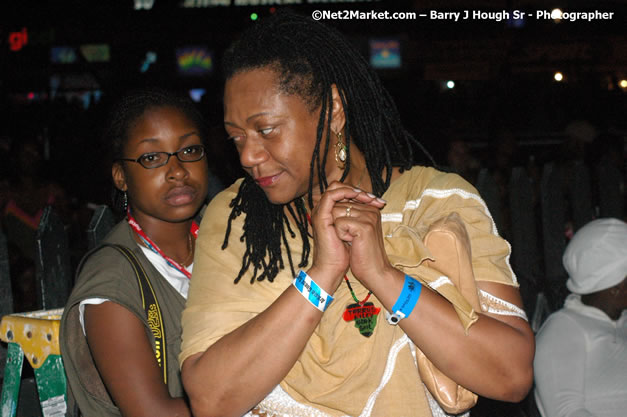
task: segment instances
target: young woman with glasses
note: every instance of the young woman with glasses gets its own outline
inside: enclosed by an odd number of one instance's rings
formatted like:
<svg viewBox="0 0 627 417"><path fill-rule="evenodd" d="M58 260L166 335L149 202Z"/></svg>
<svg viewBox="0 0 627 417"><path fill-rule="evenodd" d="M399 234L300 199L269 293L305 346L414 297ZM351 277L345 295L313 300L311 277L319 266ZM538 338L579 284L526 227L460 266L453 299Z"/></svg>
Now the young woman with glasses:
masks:
<svg viewBox="0 0 627 417"><path fill-rule="evenodd" d="M207 198L209 172L204 144L205 132L203 123L192 102L165 91L151 89L133 92L122 99L113 111L106 134L113 147L112 179L126 216L105 239L106 244L118 244L131 250L148 278L148 285L144 288L129 259L115 248L108 246L102 247L89 254L83 262L75 287L66 306L62 321L61 348L71 392L83 416L190 416L184 396L177 359L180 343L180 316L186 300L192 269L195 244L198 228L195 218ZM148 292L154 295L156 302L144 306Z"/></svg>

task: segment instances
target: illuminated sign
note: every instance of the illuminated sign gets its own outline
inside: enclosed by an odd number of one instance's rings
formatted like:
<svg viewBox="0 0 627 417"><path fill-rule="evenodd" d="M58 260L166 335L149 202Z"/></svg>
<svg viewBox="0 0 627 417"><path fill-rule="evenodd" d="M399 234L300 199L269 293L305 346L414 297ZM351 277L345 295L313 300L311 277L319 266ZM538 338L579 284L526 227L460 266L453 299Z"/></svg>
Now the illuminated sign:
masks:
<svg viewBox="0 0 627 417"><path fill-rule="evenodd" d="M28 42L28 33L26 28L24 27L21 31L17 32L11 32L8 39L11 51L18 51L22 49Z"/></svg>
<svg viewBox="0 0 627 417"><path fill-rule="evenodd" d="M157 62L157 53L153 51L148 51L146 54L145 58L140 68L140 72L143 73L147 72L151 65Z"/></svg>
<svg viewBox="0 0 627 417"><path fill-rule="evenodd" d="M135 0L134 3L134 9L137 10L143 10L141 9L149 10L153 8L155 1L156 0Z"/></svg>
<svg viewBox="0 0 627 417"><path fill-rule="evenodd" d="M374 39L370 41L370 63L373 68L401 68L401 63L400 40L380 40Z"/></svg>
<svg viewBox="0 0 627 417"><path fill-rule="evenodd" d="M189 90L189 95L194 102L201 102L202 98L206 93L206 89L204 88L194 88Z"/></svg>
<svg viewBox="0 0 627 417"><path fill-rule="evenodd" d="M213 53L206 46L187 46L176 49L176 53L177 65L179 74L187 76L201 76L210 74L212 72L214 63L213 60Z"/></svg>
<svg viewBox="0 0 627 417"><path fill-rule="evenodd" d="M77 53L76 48L69 46L57 46L51 48L51 53L50 58L52 63L57 64L71 64L77 62Z"/></svg>
<svg viewBox="0 0 627 417"><path fill-rule="evenodd" d="M105 44L86 44L80 46L80 50L82 55L87 62L109 62L110 56L109 45Z"/></svg>

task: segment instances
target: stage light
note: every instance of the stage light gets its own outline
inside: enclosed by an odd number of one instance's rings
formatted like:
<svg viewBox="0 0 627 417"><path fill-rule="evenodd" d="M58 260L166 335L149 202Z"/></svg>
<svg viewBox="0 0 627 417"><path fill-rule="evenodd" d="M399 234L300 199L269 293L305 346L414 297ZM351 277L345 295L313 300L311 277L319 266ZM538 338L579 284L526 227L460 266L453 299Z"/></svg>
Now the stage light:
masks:
<svg viewBox="0 0 627 417"><path fill-rule="evenodd" d="M251 13L250 18L253 22L254 21L258 20L258 14L256 13Z"/></svg>
<svg viewBox="0 0 627 417"><path fill-rule="evenodd" d="M446 84L447 88L452 89L455 87L455 82L451 80L447 81Z"/></svg>
<svg viewBox="0 0 627 417"><path fill-rule="evenodd" d="M563 81L564 77L562 73L558 71L559 72L555 72L554 77L553 75L554 80L559 82Z"/></svg>

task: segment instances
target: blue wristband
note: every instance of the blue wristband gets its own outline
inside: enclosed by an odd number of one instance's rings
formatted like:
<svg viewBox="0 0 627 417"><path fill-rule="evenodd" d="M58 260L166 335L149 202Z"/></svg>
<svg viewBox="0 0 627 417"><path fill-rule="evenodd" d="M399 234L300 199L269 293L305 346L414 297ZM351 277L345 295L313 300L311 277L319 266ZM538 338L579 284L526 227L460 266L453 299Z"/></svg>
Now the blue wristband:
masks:
<svg viewBox="0 0 627 417"><path fill-rule="evenodd" d="M333 297L316 284L310 276L301 270L295 278L293 282L294 287L315 307L321 311L324 312L333 300Z"/></svg>
<svg viewBox="0 0 627 417"><path fill-rule="evenodd" d="M392 309L393 314L386 313L386 318L389 324L393 325L397 325L399 321L405 318L411 314L420 296L422 288L422 284L408 275L406 273L403 289Z"/></svg>

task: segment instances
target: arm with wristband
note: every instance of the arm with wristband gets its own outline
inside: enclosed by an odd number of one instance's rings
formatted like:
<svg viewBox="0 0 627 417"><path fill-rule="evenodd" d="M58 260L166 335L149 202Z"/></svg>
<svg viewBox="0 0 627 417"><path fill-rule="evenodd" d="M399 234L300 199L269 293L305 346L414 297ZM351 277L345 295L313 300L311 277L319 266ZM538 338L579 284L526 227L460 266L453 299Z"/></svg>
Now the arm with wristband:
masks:
<svg viewBox="0 0 627 417"><path fill-rule="evenodd" d="M333 300L333 297L330 295L323 289L305 272L301 270L295 278L293 284L293 285L301 294L305 299L315 307L322 312L326 310Z"/></svg>
<svg viewBox="0 0 627 417"><path fill-rule="evenodd" d="M533 335L526 321L514 316L498 315L476 309L475 323L468 329L461 325L457 310L449 300L431 288L423 287L413 309L407 315L399 306L413 304L413 298L405 294L405 272L412 275L424 283L423 271L435 274L434 270L427 271L423 265L415 268L408 265L420 263L405 259L397 266L391 264L386 251L385 241L382 235L381 213L354 203L350 217L337 222L339 238L350 243L350 265L353 275L376 296L386 310L399 319L397 323L421 351L446 375L461 385L480 395L504 401L519 401L526 396L532 380L532 370L528 365L533 359ZM425 227L419 223L431 218L435 221L459 210L461 222L468 222L464 218L480 219L482 223L465 223L471 239L475 236L477 241L486 242L491 229L490 220L461 198L454 196L433 204L425 198L420 204L428 211L412 217L405 215L403 221L412 220L417 223L406 225L416 229ZM476 288L518 306L523 306L517 288L495 282L477 282ZM482 246L475 253L468 252L473 268L478 267L477 271L484 273ZM484 268L496 268L488 264Z"/></svg>
<svg viewBox="0 0 627 417"><path fill-rule="evenodd" d="M393 325L397 325L399 321L405 318L411 314L419 299L422 289L422 284L410 276L406 274L404 278L404 283L402 291L397 300L392 308L392 314L388 313L386 314L386 318L389 324Z"/></svg>
<svg viewBox="0 0 627 417"><path fill-rule="evenodd" d="M267 291L277 291L269 305L253 297L248 283L242 282L233 286L232 275L220 275L226 272L233 273L225 265L242 262L234 256L243 252L245 243L235 239L229 243L229 251L217 252L213 249L219 246L224 235L224 222L205 222L201 227L196 249L198 254L194 266L194 272L199 277L210 275L211 279L192 279L188 308L184 313L183 352L186 348L186 335L206 331L200 320L192 319L197 311L190 304L198 305L199 309L211 309L216 320L231 320L235 314L242 323L236 326L200 352L184 356L182 363L182 372L184 384L191 398L198 399L192 405L194 415L206 415L205 410L224 415L242 415L261 401L280 383L294 365L323 316L325 308L333 304L332 298L347 268L348 259L337 256L326 258L326 262L315 256L311 268L298 272L282 291L280 285L267 285ZM236 299L245 300L246 312L254 307L255 313L213 311L214 306L205 302L208 293L214 299L225 299L232 303ZM224 213L211 211L228 207L228 203L220 205L213 203L205 214L206 218L224 218ZM233 194L216 196L216 202L231 201ZM366 203L373 199L353 191L351 197L360 198ZM326 243L325 239L321 237L316 240L316 245ZM209 375L221 375L221 378L205 378ZM330 259L339 262L328 266ZM337 242L341 248L345 245Z"/></svg>

